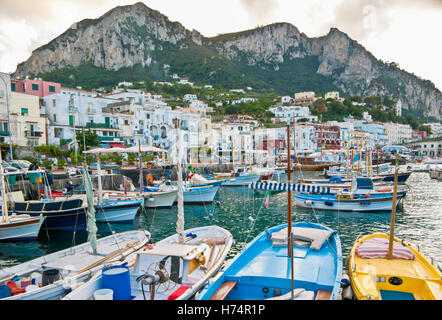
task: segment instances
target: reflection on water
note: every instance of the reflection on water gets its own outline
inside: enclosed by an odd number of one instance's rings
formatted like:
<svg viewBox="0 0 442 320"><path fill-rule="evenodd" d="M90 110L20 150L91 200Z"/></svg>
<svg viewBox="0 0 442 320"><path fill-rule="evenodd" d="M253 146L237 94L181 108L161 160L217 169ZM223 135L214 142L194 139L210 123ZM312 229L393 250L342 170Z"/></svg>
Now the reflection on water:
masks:
<svg viewBox="0 0 442 320"><path fill-rule="evenodd" d="M205 205L185 206L185 228L209 225L218 225L230 231L234 237L235 243L228 258L232 258L243 246L266 228L287 222L287 193L271 193L268 210L264 205L265 192L255 192L245 187L221 187L213 204ZM442 182L429 178L428 173L413 173L408 180L409 191L396 217L395 234L398 238L405 239L420 246L426 254L442 262L442 243L440 235L442 223ZM293 208L293 222L308 221L323 224L337 231L341 239L343 255L347 256L354 242L359 235L377 232L389 233L390 223L390 213L359 213L328 211L314 211L307 209ZM43 234L35 242L0 243L0 263L4 266L16 264L87 241L87 232L77 232L74 238L71 233L55 233L48 236ZM177 206L170 209L151 209L140 211L132 224L98 224L98 237L109 235L112 231L119 232L136 229L145 229L150 231L155 242L175 233L177 214ZM317 177L318 173L304 173L303 177ZM292 182L301 174L295 172Z"/></svg>

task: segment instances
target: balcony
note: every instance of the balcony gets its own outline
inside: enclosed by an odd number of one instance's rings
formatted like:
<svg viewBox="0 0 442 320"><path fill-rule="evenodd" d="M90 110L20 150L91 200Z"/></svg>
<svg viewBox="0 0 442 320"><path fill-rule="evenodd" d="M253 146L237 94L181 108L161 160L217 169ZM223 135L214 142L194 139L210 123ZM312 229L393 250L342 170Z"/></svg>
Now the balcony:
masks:
<svg viewBox="0 0 442 320"><path fill-rule="evenodd" d="M123 141L123 138L121 137L105 136L102 136L98 137L98 140L101 141Z"/></svg>
<svg viewBox="0 0 442 320"><path fill-rule="evenodd" d="M42 137L42 133L40 132L26 130L25 133L25 137L28 138L38 138Z"/></svg>
<svg viewBox="0 0 442 320"><path fill-rule="evenodd" d="M85 125L88 127L97 128L111 128L111 125L108 123L95 123L89 122Z"/></svg>

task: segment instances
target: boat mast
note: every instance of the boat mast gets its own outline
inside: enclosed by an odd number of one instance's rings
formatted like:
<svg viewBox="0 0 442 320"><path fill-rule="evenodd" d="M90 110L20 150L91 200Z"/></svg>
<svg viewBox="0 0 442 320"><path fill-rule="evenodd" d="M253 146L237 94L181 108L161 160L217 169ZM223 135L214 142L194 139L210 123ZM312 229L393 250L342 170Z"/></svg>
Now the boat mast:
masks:
<svg viewBox="0 0 442 320"><path fill-rule="evenodd" d="M176 225L176 231L178 235L178 243L184 243L184 219L183 196L183 183L181 163L179 148L180 144L180 135L178 127L179 123L178 117L174 121L175 128L175 132L177 139L176 143L177 165L177 199L178 215L178 219Z"/></svg>
<svg viewBox="0 0 442 320"><path fill-rule="evenodd" d="M292 218L292 211L291 192L290 188L291 180L291 162L290 139L290 125L287 125L287 152L288 156L287 161L288 188L288 218L287 216L288 222L288 256L290 260L291 278L291 299L294 300L294 295L293 291L294 287L293 279L294 281L293 258L293 253ZM296 156L296 151L295 154Z"/></svg>
<svg viewBox="0 0 442 320"><path fill-rule="evenodd" d="M98 202L102 207L103 203L102 190L101 171L100 154L101 153L97 153L97 171L98 189Z"/></svg>
<svg viewBox="0 0 442 320"><path fill-rule="evenodd" d="M389 245L387 259L392 259L393 257L393 252L394 232L395 219L396 211L397 193L398 175L398 171L399 169L397 165L398 158L398 154L396 152L394 182L393 202L392 204L391 221L390 226Z"/></svg>
<svg viewBox="0 0 442 320"><path fill-rule="evenodd" d="M7 204L6 197L5 186L4 177L4 173L3 169L1 151L0 153L0 168L1 182L1 186L2 206L2 221L0 222L7 222L9 221Z"/></svg>
<svg viewBox="0 0 442 320"><path fill-rule="evenodd" d="M140 196L142 196L144 192L143 179L142 159L141 154L141 148L140 139L138 140L139 152L139 160L140 176L139 180L140 188Z"/></svg>

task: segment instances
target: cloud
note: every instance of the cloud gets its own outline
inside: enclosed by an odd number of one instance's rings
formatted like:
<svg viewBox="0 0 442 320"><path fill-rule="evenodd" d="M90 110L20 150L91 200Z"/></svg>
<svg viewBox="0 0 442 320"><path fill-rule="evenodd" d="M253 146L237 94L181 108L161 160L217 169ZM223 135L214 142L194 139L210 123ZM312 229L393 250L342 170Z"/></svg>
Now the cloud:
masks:
<svg viewBox="0 0 442 320"><path fill-rule="evenodd" d="M406 11L415 10L417 15L424 11L437 10L442 10L442 0L373 0L347 1L343 0L334 8L334 20L330 22L330 26L339 28L342 31L347 33L353 38L361 41L367 38L373 38L381 34L390 27L394 21L401 19L401 12Z"/></svg>
<svg viewBox="0 0 442 320"><path fill-rule="evenodd" d="M273 15L276 11L279 5L279 0L265 0L267 1L259 0L240 0L241 4L247 12L249 16L250 21L255 24L263 24L268 23L273 17Z"/></svg>

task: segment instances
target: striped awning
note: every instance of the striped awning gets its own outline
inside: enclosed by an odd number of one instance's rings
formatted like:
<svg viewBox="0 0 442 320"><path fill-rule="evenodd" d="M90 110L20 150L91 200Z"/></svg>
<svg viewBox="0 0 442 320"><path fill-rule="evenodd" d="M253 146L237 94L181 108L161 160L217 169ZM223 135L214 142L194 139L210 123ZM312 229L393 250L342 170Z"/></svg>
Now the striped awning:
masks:
<svg viewBox="0 0 442 320"><path fill-rule="evenodd" d="M330 187L326 187L318 185L310 184L291 184L287 183L269 182L256 182L250 184L248 188L261 190L280 191L290 191L311 193L330 194Z"/></svg>

